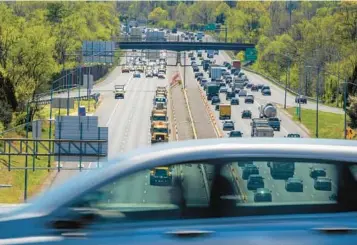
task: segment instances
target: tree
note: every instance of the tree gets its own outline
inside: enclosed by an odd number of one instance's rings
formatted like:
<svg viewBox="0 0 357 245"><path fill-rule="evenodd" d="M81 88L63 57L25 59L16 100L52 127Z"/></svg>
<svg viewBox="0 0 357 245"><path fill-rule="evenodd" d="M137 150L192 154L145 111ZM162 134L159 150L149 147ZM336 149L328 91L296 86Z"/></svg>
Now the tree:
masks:
<svg viewBox="0 0 357 245"><path fill-rule="evenodd" d="M347 113L351 121L350 122L350 126L353 128L357 128L357 97L353 96L349 98L350 104L350 105L347 110Z"/></svg>
<svg viewBox="0 0 357 245"><path fill-rule="evenodd" d="M148 19L154 23L156 23L163 20L167 20L168 16L168 12L160 7L158 7L154 9L149 15Z"/></svg>

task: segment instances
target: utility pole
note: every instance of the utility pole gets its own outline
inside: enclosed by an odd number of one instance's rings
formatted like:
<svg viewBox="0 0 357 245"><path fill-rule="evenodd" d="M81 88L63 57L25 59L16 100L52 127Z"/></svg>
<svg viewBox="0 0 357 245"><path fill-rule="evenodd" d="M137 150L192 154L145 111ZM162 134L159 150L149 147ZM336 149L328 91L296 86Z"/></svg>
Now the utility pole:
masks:
<svg viewBox="0 0 357 245"><path fill-rule="evenodd" d="M318 66L317 69L317 73L316 90L316 138L319 138L319 132L318 134L319 128L319 115L318 111L319 107L319 88L320 72L320 66Z"/></svg>
<svg viewBox="0 0 357 245"><path fill-rule="evenodd" d="M183 89L187 88L186 87L185 83L186 79L186 51L184 51L184 70L183 85Z"/></svg>
<svg viewBox="0 0 357 245"><path fill-rule="evenodd" d="M288 65L286 75L285 89L284 100L284 109L286 109L287 92L288 80L289 78L290 80L290 61L288 61Z"/></svg>

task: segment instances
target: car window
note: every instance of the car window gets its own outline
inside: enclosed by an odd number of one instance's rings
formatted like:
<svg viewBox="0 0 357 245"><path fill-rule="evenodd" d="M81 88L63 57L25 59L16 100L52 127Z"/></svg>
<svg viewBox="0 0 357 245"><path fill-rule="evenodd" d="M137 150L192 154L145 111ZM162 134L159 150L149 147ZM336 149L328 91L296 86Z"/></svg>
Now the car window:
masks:
<svg viewBox="0 0 357 245"><path fill-rule="evenodd" d="M343 211L347 211L347 206L338 202L336 198L341 194L352 206L348 208L356 209L355 201L356 185L356 164L350 165L344 170L340 169L343 163L310 161L306 160L268 159L230 159L225 160L219 159L218 160L196 163L185 163L142 170L124 177L117 178L77 199L70 208L71 212L78 209L85 209L95 213L97 222L132 222L186 218L190 219L210 217L287 214L319 212L332 212ZM314 169L325 169L327 182L315 181L321 176L310 173ZM300 178L301 184L288 185L288 178ZM249 181L251 177L261 177L263 181Z"/></svg>

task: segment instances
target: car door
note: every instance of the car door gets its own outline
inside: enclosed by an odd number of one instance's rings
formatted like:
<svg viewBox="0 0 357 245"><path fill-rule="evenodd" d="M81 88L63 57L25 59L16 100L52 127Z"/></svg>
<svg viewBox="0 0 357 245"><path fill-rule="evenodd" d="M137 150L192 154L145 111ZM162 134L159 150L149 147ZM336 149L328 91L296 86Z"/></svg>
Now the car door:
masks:
<svg viewBox="0 0 357 245"><path fill-rule="evenodd" d="M259 245L274 244L340 244L344 245L357 244L357 236L353 233L357 228L355 217L357 213L346 213L356 210L356 180L347 163L326 162L315 159L295 159L295 175L304 180L304 191L300 193L290 193L285 190L285 180L272 178L266 159L260 155L255 158L242 158L227 156L226 157L190 162L176 163L166 169L170 170L160 174L152 169L142 169L125 176L121 176L77 198L65 206L48 216L47 224L51 224L46 233L63 237L61 244L193 244L201 243L214 244L255 244ZM252 161L261 171L265 185L273 194L272 202L254 204L254 191L247 190L247 181L241 178L243 169L238 164L242 161ZM333 181L333 189L328 192L313 190L313 180L309 175L310 166L324 167L328 175ZM330 196L337 193L340 199L331 201ZM152 179L159 180L151 183Z"/></svg>

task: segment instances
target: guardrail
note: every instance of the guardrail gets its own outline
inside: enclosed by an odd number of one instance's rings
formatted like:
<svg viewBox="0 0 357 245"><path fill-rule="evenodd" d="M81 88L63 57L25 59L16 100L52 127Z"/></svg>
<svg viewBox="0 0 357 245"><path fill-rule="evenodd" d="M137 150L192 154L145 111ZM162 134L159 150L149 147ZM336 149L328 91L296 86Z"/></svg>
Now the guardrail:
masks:
<svg viewBox="0 0 357 245"><path fill-rule="evenodd" d="M69 97L72 98L76 101L81 100L88 100L88 98L91 99L95 99L97 102L100 96L100 93L96 93L94 94L93 94L89 96L85 95L86 96ZM32 102L39 105L44 105L49 104L51 103L51 99L46 99L44 100L37 100ZM68 97L63 97L66 98Z"/></svg>

